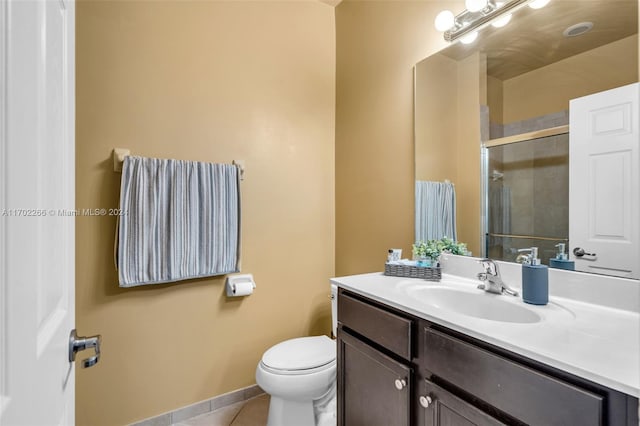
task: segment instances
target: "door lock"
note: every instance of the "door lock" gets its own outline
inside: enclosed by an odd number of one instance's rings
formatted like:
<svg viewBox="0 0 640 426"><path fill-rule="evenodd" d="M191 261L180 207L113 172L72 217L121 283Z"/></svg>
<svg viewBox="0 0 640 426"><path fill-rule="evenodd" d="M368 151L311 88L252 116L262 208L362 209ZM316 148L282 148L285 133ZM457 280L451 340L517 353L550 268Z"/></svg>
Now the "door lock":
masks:
<svg viewBox="0 0 640 426"><path fill-rule="evenodd" d="M92 348L95 350L95 355L91 357L87 358L82 361L82 367L87 368L91 367L98 363L100 356L101 335L86 337L78 337L76 331L74 328L70 333L69 342L69 362L74 362L77 352Z"/></svg>

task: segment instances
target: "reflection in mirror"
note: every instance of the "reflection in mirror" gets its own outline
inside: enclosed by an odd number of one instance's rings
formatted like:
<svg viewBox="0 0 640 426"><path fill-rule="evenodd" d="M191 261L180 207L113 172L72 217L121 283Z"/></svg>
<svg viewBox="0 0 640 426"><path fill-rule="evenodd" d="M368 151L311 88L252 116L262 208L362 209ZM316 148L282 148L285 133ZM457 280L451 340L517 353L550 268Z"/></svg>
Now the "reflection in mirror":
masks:
<svg viewBox="0 0 640 426"><path fill-rule="evenodd" d="M456 43L421 61L415 66L415 180L451 181L456 187L458 241L464 241L475 254L515 261L514 250L521 247L539 246L544 264L556 251L555 245L568 240L570 191L567 183L568 137L550 130L569 125L569 102L574 99L638 82L638 0L552 0L544 9L523 8L514 14L510 24L503 28L484 28L475 44L468 45ZM551 131L553 137L494 148L487 154L483 147L497 146L511 138L522 139L522 134ZM491 206L490 198L506 197L506 188L510 188L511 202ZM566 246L571 261L573 246ZM580 28L592 28L579 36ZM640 197L635 191L631 197Z"/></svg>
<svg viewBox="0 0 640 426"><path fill-rule="evenodd" d="M538 253L542 263L548 265L551 258L556 256L558 243L568 243L569 230L569 133L563 134L492 147L488 148L488 193L487 254L489 258L515 262L518 256L518 249L533 247L538 247Z"/></svg>

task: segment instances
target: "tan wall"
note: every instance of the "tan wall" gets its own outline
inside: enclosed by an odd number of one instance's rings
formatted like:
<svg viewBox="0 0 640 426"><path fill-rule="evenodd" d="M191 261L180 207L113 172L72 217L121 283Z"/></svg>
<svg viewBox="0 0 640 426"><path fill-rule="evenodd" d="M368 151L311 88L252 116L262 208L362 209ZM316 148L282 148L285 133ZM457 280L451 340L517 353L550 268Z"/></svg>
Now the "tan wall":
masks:
<svg viewBox="0 0 640 426"><path fill-rule="evenodd" d="M113 263L115 217L80 217L77 221L77 326L80 334L103 334L104 355L97 367L77 371L77 425L121 425L155 415L255 383L254 370L265 349L286 338L330 332L329 278L334 275L334 171L335 55L334 8L318 2L78 2L77 11L77 208L117 208L120 176L112 171L111 148L124 146L137 155L216 162L246 161L246 177L242 183L243 271L255 274L257 292L244 299L226 300L223 278L200 279L174 284L119 290Z"/></svg>
<svg viewBox="0 0 640 426"><path fill-rule="evenodd" d="M405 256L409 256L414 234L413 68L415 63L446 46L442 36L433 27L435 16L443 9L462 10L464 1L347 1L336 6L337 69L336 75L336 274L341 275L382 270L387 248L394 247L403 248Z"/></svg>
<svg viewBox="0 0 640 426"><path fill-rule="evenodd" d="M570 100L575 98L633 83L638 81L638 34L566 59L503 82L503 120L505 124L568 109Z"/></svg>
<svg viewBox="0 0 640 426"><path fill-rule="evenodd" d="M416 65L415 110L415 180L434 181L455 180L457 169L456 161L458 133L458 62L441 54L434 54Z"/></svg>

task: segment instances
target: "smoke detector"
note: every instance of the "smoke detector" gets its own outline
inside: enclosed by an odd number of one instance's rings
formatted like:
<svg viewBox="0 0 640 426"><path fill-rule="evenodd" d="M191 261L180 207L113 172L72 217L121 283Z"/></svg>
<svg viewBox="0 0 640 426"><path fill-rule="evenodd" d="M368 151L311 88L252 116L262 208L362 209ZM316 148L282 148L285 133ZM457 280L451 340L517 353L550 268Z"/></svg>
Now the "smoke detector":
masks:
<svg viewBox="0 0 640 426"><path fill-rule="evenodd" d="M582 22L571 26L567 28L562 32L565 37L573 37L578 36L584 34L588 32L593 28L594 24L591 22Z"/></svg>

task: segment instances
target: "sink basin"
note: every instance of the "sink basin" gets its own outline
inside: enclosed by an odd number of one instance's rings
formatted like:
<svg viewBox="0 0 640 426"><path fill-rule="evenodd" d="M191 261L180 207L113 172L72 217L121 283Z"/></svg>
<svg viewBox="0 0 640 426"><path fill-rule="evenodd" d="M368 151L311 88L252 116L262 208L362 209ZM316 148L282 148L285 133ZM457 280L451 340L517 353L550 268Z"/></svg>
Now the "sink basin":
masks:
<svg viewBox="0 0 640 426"><path fill-rule="evenodd" d="M419 286L406 288L407 294L415 300L434 307L473 317L502 322L519 323L533 323L540 322L542 318L535 312L520 304L504 300L505 298L514 296L492 294L479 290L475 292L463 291L448 287L434 286L427 287Z"/></svg>

